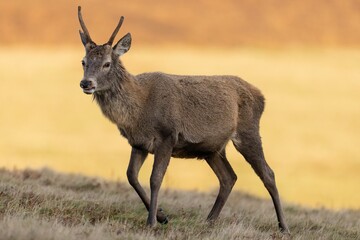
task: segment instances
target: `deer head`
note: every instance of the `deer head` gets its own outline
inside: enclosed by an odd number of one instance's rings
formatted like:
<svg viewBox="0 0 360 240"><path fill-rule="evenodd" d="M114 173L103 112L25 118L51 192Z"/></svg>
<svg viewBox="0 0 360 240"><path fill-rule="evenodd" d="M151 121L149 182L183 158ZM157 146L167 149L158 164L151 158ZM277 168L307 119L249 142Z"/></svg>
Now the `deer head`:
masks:
<svg viewBox="0 0 360 240"><path fill-rule="evenodd" d="M81 27L83 31L79 30L81 40L85 48L86 54L82 61L82 64L84 72L84 76L80 83L80 86L85 94L91 94L95 92L106 90L110 88L112 79L115 74L115 69L119 64L119 57L128 51L131 45L131 35L129 32L117 42L113 48L112 46L113 42L123 22L124 18L122 15L118 24L107 43L98 46L91 38L82 17L81 8L79 5L78 10L78 16Z"/></svg>

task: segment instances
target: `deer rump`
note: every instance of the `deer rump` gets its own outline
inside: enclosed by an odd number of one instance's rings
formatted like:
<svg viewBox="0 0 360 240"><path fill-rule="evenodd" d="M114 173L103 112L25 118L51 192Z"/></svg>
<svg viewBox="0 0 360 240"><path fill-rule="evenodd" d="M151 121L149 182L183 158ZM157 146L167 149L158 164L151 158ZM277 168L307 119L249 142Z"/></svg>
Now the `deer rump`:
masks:
<svg viewBox="0 0 360 240"><path fill-rule="evenodd" d="M156 72L137 75L136 80L140 85L149 90L143 112L135 125L139 128L135 130L119 127L121 134L128 139L130 146L141 149L153 154L157 144L162 142L164 138L171 137L174 144L172 156L180 158L196 158L203 159L215 152L220 152L231 139L235 138L238 129L258 123L258 119L254 119L254 115L260 117L261 113L254 114L255 107L264 100L259 90L243 80L234 76L187 76L173 75Z"/></svg>

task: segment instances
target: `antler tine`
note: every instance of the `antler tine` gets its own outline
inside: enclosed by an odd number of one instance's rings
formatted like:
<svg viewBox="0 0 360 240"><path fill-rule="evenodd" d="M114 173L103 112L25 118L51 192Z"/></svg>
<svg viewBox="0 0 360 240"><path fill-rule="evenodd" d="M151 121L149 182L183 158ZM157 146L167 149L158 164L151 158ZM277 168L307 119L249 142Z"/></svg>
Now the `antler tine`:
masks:
<svg viewBox="0 0 360 240"><path fill-rule="evenodd" d="M81 12L81 6L78 6L78 16L81 27L84 32L85 35L89 42L92 42L90 35L83 20Z"/></svg>
<svg viewBox="0 0 360 240"><path fill-rule="evenodd" d="M112 46L114 40L124 20L124 18L122 15L121 17L118 24L110 38L108 42L106 43L111 46Z"/></svg>

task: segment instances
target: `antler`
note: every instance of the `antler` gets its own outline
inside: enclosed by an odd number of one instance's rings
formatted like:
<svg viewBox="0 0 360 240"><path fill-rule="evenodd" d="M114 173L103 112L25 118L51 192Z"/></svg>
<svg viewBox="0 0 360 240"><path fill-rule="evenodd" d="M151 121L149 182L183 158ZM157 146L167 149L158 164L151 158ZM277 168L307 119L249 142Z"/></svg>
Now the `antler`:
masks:
<svg viewBox="0 0 360 240"><path fill-rule="evenodd" d="M111 36L107 43L108 45L112 46L114 40L123 22L124 18L122 15L117 26Z"/></svg>
<svg viewBox="0 0 360 240"><path fill-rule="evenodd" d="M81 6L78 6L78 16L81 27L87 40L87 42L93 42L87 29L82 17L81 10ZM81 34L81 31L80 32Z"/></svg>

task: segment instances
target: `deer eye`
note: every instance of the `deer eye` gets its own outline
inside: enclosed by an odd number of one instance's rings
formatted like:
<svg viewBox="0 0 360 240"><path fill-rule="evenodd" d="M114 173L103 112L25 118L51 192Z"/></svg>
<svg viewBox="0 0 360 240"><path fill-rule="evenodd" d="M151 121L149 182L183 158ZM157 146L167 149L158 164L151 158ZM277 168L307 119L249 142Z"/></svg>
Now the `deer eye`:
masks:
<svg viewBox="0 0 360 240"><path fill-rule="evenodd" d="M81 62L82 66L85 66L85 61L83 59Z"/></svg>
<svg viewBox="0 0 360 240"><path fill-rule="evenodd" d="M103 68L109 68L110 66L110 62L106 62L103 66Z"/></svg>

